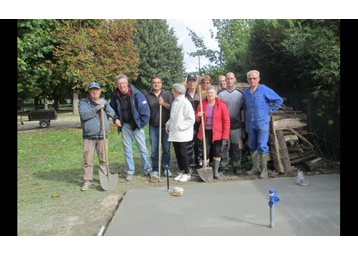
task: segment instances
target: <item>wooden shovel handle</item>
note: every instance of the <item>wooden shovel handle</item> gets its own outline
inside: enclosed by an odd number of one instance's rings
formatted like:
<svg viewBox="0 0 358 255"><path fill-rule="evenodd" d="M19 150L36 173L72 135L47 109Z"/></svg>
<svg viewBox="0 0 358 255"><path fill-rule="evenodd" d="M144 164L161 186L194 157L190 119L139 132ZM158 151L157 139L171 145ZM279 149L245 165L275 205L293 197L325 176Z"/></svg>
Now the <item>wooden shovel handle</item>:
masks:
<svg viewBox="0 0 358 255"><path fill-rule="evenodd" d="M203 153L204 159L203 166L206 166L207 158L206 149L206 145L205 128L204 117L202 101L201 86L202 85L198 85L199 87L199 92L200 108L201 114L202 112L201 119L202 130L203 138Z"/></svg>
<svg viewBox="0 0 358 255"><path fill-rule="evenodd" d="M103 143L104 159L107 165L108 160L107 155L106 137L105 121L104 120L104 111L102 107L101 110L102 129L103 139ZM109 175L109 169L107 168L108 173L106 174Z"/></svg>

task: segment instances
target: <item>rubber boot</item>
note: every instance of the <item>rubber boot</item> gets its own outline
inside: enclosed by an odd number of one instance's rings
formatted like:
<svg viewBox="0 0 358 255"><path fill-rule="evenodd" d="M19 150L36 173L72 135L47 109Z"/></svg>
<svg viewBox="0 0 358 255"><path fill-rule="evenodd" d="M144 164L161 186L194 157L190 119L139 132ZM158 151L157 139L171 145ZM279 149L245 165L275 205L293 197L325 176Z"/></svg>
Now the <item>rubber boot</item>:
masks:
<svg viewBox="0 0 358 255"><path fill-rule="evenodd" d="M233 165L234 171L236 175L240 175L242 174L242 170L240 169L241 161L233 161Z"/></svg>
<svg viewBox="0 0 358 255"><path fill-rule="evenodd" d="M251 156L252 168L251 170L246 172L246 174L250 175L258 173L261 171L260 166L260 155L257 151L253 151L253 153L251 150L250 154Z"/></svg>
<svg viewBox="0 0 358 255"><path fill-rule="evenodd" d="M214 179L221 179L221 177L219 173L219 169L220 163L221 158L217 158L215 157L213 158L214 174Z"/></svg>
<svg viewBox="0 0 358 255"><path fill-rule="evenodd" d="M260 162L261 169L261 173L259 177L261 179L266 179L268 178L267 163L268 158L268 154L267 153L265 154L261 154L260 156L261 164Z"/></svg>

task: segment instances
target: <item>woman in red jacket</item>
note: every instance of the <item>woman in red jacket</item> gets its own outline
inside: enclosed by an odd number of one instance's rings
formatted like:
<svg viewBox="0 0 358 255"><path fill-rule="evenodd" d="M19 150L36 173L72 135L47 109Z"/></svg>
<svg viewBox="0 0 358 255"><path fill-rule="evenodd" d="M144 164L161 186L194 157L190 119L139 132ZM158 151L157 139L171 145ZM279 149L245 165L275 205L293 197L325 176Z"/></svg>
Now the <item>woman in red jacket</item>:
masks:
<svg viewBox="0 0 358 255"><path fill-rule="evenodd" d="M203 108L205 128L206 150L208 153L208 159L213 158L214 174L214 179L220 179L220 176L218 172L220 163L221 157L222 140L228 140L230 131L230 119L228 110L226 104L221 100L217 98L217 92L215 87L210 85L206 89L206 98L202 100L202 104ZM203 139L201 118L202 114L199 103L195 116L197 120L195 121L200 123L197 136L199 140Z"/></svg>

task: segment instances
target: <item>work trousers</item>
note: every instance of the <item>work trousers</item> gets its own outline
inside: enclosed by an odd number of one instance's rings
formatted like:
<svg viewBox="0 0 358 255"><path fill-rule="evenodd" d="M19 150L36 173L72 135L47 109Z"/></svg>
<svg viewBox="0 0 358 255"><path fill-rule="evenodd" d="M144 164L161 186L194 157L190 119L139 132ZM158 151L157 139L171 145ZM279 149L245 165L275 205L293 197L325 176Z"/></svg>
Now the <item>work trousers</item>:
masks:
<svg viewBox="0 0 358 255"><path fill-rule="evenodd" d="M175 151L176 157L178 164L179 170L184 171L185 174L189 174L189 160L187 152L187 142L173 142L173 146Z"/></svg>
<svg viewBox="0 0 358 255"><path fill-rule="evenodd" d="M193 138L194 139L188 142L187 143L187 153L188 155L189 165L196 163L194 164L198 165L199 163L199 159L203 158L202 157L202 145L201 141L197 138L197 130L194 129ZM194 155L194 161L193 158L193 153Z"/></svg>
<svg viewBox="0 0 358 255"><path fill-rule="evenodd" d="M233 162L237 162L238 167L241 163L241 151L239 148L239 142L241 141L242 133L241 128L237 128L239 129L234 129L230 130L229 143L227 147L223 148L221 155L221 161L220 168L225 169L229 167L229 162L230 158L231 158ZM230 156L229 153L231 147L232 153Z"/></svg>
<svg viewBox="0 0 358 255"><path fill-rule="evenodd" d="M268 141L269 139L269 123L263 125L257 126L256 125L251 128L247 129L248 135L248 146L251 152L252 151L258 151L259 154L267 154L269 151Z"/></svg>
<svg viewBox="0 0 358 255"><path fill-rule="evenodd" d="M92 183L93 179L93 168L95 152L97 152L97 154L99 161L99 166L98 170L99 176L103 175L107 175L106 161L105 160L103 144L103 139L84 139L83 142L83 152L84 164L83 177L84 183ZM106 139L107 143L107 149L108 147L108 139Z"/></svg>
<svg viewBox="0 0 358 255"><path fill-rule="evenodd" d="M161 140L162 152L159 152L159 127L149 126L149 132L151 148L151 156L153 172L158 172L159 164L158 159L159 161L159 153L162 153L161 164L162 174L165 170L169 169L170 163L170 142L168 142L168 135L166 132L164 127L162 128L161 133Z"/></svg>
<svg viewBox="0 0 358 255"><path fill-rule="evenodd" d="M212 130L205 130L206 149L207 155L207 160L211 158L221 158L222 142L222 140L220 140L212 142Z"/></svg>

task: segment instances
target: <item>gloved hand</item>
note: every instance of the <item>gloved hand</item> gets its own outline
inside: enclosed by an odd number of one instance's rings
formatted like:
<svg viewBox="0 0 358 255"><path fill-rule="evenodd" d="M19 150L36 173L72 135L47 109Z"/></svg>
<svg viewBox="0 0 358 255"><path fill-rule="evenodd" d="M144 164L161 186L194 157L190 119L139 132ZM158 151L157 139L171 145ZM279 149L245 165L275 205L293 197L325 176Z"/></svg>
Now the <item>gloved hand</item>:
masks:
<svg viewBox="0 0 358 255"><path fill-rule="evenodd" d="M101 108L104 108L106 103L104 99L102 98L101 98L95 103L99 106L99 110Z"/></svg>
<svg viewBox="0 0 358 255"><path fill-rule="evenodd" d="M96 112L101 110L101 108L105 108L106 103L104 99L100 98L96 103L95 101L96 105L96 108L95 106Z"/></svg>

